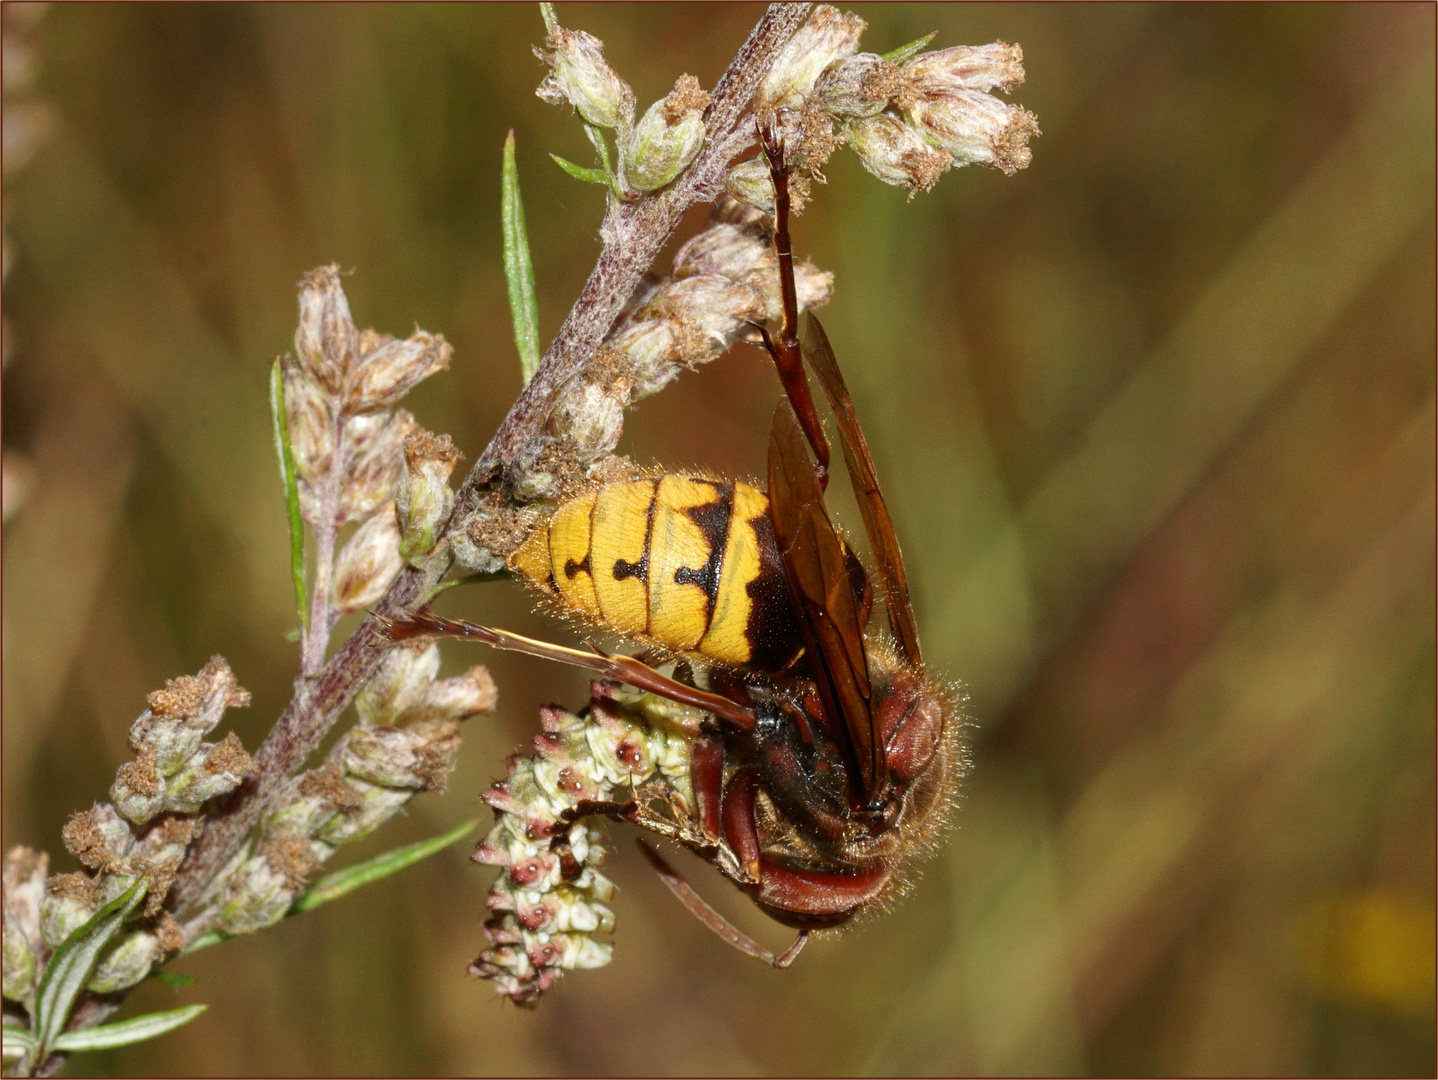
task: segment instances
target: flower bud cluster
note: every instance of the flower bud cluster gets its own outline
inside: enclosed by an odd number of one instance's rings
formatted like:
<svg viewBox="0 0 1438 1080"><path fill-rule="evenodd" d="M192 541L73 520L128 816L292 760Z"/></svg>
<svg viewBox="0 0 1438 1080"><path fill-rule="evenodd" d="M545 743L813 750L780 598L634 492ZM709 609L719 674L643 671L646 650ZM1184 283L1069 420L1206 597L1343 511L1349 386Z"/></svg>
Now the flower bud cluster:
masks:
<svg viewBox="0 0 1438 1080"><path fill-rule="evenodd" d="M138 926L118 935L104 950L85 988L92 993L115 993L136 985L183 942L182 932L163 906L189 848L204 824L197 813L207 800L231 792L252 770L252 762L233 733L215 744L202 741L229 708L249 705L249 694L237 684L225 659L216 656L195 676L180 676L149 696L149 707L133 724L129 735L136 759L120 768L111 791L113 803L97 803L89 810L73 815L62 831L62 840L83 869L75 873L48 876L48 857L25 848L14 848L6 857L4 873L4 997L30 1007L48 955L102 907L142 881L146 895Z"/></svg>
<svg viewBox="0 0 1438 1080"><path fill-rule="evenodd" d="M452 350L443 337L418 330L404 340L355 326L336 266L314 270L299 283L299 313L294 354L281 357L286 416L303 517L323 541L316 581L327 587L330 618L367 608L381 596L404 562L401 551L405 538L395 509L398 490L408 476L405 443L420 430L410 413L393 406L420 381L449 366ZM446 501L432 485L426 487L417 531L435 530L431 511ZM362 523L336 555L332 555L335 532L350 522Z"/></svg>
<svg viewBox="0 0 1438 1080"><path fill-rule="evenodd" d="M485 901L490 914L484 925L490 945L470 967L470 973L493 981L498 992L518 1004L530 1004L567 970L602 967L612 958L612 944L597 937L613 930L612 884L597 868L607 854L599 830L582 820L593 804L625 802L638 794L656 793L684 819L693 800L688 775L693 736L704 713L606 682L594 682L590 707L578 715L552 705L541 710L543 733L534 739L535 754L509 758L507 778L495 782L482 798L496 811L496 823L472 856L476 862L502 868Z"/></svg>
<svg viewBox="0 0 1438 1080"><path fill-rule="evenodd" d="M683 370L713 360L753 333L753 323L780 318L782 305L777 262L768 226L760 214L725 197L716 207L708 227L685 244L675 256L672 275L644 285L590 364L561 393L545 431L521 450L506 472L517 498L523 501L556 497L591 478L590 469L613 451L621 435L624 412L631 402L659 391ZM804 260L794 264L800 310L823 306L832 292L832 276ZM487 520L466 523L471 544L456 547L456 556L475 569L488 550L482 538Z"/></svg>
<svg viewBox="0 0 1438 1080"><path fill-rule="evenodd" d="M110 794L120 815L137 825L144 825L162 813L194 813L207 800L231 792L251 769L251 761L232 732L218 743L205 743L201 739L216 726L227 708L248 706L251 697L238 685L225 659L215 655L197 676L181 676L149 696L149 708L131 725L130 742L137 757L119 769Z"/></svg>
<svg viewBox="0 0 1438 1080"><path fill-rule="evenodd" d="M956 46L897 61L857 50L866 23L829 5L819 5L782 51L759 88L754 111L760 119L776 114L788 166L794 208L797 213L808 195L810 178L822 180L822 168L836 145L845 144L857 153L865 169L886 183L914 191L929 190L949 168L973 164L988 165L1010 175L1030 164L1029 138L1039 133L1034 114L992 96L993 89L1007 92L1023 82L1022 51L1015 45ZM734 165L725 180L729 193L751 205L772 213L772 192L766 162L760 158Z"/></svg>
<svg viewBox="0 0 1438 1080"><path fill-rule="evenodd" d="M683 74L670 93L652 105L636 123L634 90L604 60L602 42L587 33L556 26L548 33L545 49L535 49L535 55L551 68L535 94L550 104L570 103L588 124L615 131L619 153L619 174L610 180L627 200L666 186L691 164L704 144L706 130L702 115L712 99L692 75Z"/></svg>
<svg viewBox="0 0 1438 1080"><path fill-rule="evenodd" d="M387 653L375 675L355 699L360 722L340 739L323 765L292 778L269 803L256 832L202 901L219 912L213 926L235 934L263 928L283 918L314 872L341 845L365 837L400 811L417 792L442 789L454 765L460 745L460 721L493 708L497 693L488 672L479 665L456 677L438 679L439 651L434 643L418 642L396 646Z"/></svg>

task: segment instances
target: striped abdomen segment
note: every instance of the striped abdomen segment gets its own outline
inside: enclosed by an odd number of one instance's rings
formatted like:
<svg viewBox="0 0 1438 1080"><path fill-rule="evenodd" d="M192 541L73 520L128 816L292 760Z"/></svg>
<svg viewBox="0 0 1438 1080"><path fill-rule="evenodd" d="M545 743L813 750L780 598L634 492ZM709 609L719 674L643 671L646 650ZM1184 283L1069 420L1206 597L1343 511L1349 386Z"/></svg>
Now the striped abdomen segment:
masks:
<svg viewBox="0 0 1438 1080"><path fill-rule="evenodd" d="M511 568L579 614L601 621L623 634L650 639L668 648L738 666L777 671L800 651L799 633L790 606L765 494L747 484L682 475L611 484L562 503L548 521L533 532L509 560Z"/></svg>

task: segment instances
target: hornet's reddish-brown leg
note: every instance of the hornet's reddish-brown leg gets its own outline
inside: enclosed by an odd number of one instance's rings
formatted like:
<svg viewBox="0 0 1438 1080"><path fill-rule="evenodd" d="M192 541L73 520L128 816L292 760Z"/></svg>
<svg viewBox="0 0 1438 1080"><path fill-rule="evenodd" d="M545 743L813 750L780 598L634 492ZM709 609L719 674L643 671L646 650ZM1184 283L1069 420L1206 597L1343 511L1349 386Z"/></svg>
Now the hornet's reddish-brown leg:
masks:
<svg viewBox="0 0 1438 1080"><path fill-rule="evenodd" d="M761 145L768 159L774 191L774 243L779 266L783 314L783 321L776 340L763 325L759 327L765 345L774 360L782 384L817 459L816 473L822 490L827 486L830 446L819 419L804 370L798 335L798 309L789 226L790 198L782 144L774 128L772 113L769 119L758 124Z"/></svg>
<svg viewBox="0 0 1438 1080"><path fill-rule="evenodd" d="M429 636L438 636L481 641L494 647L582 667L673 701L710 712L744 730L751 730L755 723L754 711L727 698L679 682L628 656L585 652L461 620L446 619L423 610L400 616L374 616L393 641Z"/></svg>
<svg viewBox="0 0 1438 1080"><path fill-rule="evenodd" d="M735 927L709 905L663 858L660 854L641 839L638 845L661 879L679 901L706 926L732 946L779 969L787 968L797 958L807 941L810 931L800 930L793 944L782 954L774 954Z"/></svg>
<svg viewBox="0 0 1438 1080"><path fill-rule="evenodd" d="M695 740L690 763L690 775L695 803L695 817L701 831L706 838L717 842L721 834L721 811L724 757L722 740L716 731L706 731Z"/></svg>

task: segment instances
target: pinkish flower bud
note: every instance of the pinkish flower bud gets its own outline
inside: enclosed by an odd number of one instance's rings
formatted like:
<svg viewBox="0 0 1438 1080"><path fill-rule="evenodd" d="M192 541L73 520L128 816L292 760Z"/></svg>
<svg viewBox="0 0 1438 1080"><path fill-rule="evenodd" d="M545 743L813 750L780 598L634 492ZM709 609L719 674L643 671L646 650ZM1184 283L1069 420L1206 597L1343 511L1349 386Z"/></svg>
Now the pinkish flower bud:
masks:
<svg viewBox="0 0 1438 1080"><path fill-rule="evenodd" d="M734 166L726 173L724 182L726 191L740 202L769 214L774 213L774 191L770 172L766 161L761 158L754 158Z"/></svg>
<svg viewBox="0 0 1438 1080"><path fill-rule="evenodd" d="M163 953L155 934L145 930L138 930L121 937L102 955L85 989L93 993L113 993L130 988L146 978Z"/></svg>
<svg viewBox="0 0 1438 1080"><path fill-rule="evenodd" d="M400 556L417 566L433 551L453 506L454 494L447 481L456 464L463 456L454 446L448 435L436 436L421 428L410 434L404 442L405 471L396 490L396 513L402 536L399 549Z"/></svg>
<svg viewBox="0 0 1438 1080"><path fill-rule="evenodd" d="M1035 115L1020 107L1008 104L985 92L960 88L938 93L921 95L906 109L906 115L930 143L950 152L956 165L981 164L996 168L1009 175L1028 166L1033 156L1027 144L1030 137L1039 133Z"/></svg>
<svg viewBox="0 0 1438 1080"><path fill-rule="evenodd" d="M860 53L829 67L815 84L815 94L824 110L839 118L857 118L871 116L883 110L904 84L897 65L874 53Z"/></svg>
<svg viewBox="0 0 1438 1080"><path fill-rule="evenodd" d="M771 110L783 107L799 108L812 91L821 74L833 62L850 56L855 52L866 23L856 15L841 13L830 5L818 5L806 22L788 41L765 77L756 96L755 114L761 116Z"/></svg>
<svg viewBox="0 0 1438 1080"><path fill-rule="evenodd" d="M431 642L419 642L395 646L386 653L375 674L356 697L355 703L362 725L389 725L397 721L401 715L423 702L438 672L440 661L438 646Z"/></svg>
<svg viewBox="0 0 1438 1080"><path fill-rule="evenodd" d="M919 55L902 65L903 80L920 94L940 93L962 88L984 92L997 88L1007 92L1024 81L1023 55L1020 46L997 41L984 46L956 46Z"/></svg>
<svg viewBox="0 0 1438 1080"><path fill-rule="evenodd" d="M705 127L701 115L712 99L693 76L685 74L679 78L670 94L650 107L626 139L621 149L625 181L635 190L647 192L666 186L697 156L705 138Z"/></svg>
<svg viewBox="0 0 1438 1080"><path fill-rule="evenodd" d="M864 168L885 183L906 188L912 193L919 190L929 191L952 162L948 152L931 146L911 127L886 114L881 114L852 121L846 127L848 142L858 155Z"/></svg>
<svg viewBox="0 0 1438 1080"><path fill-rule="evenodd" d="M311 271L299 284L299 320L295 336L295 349L300 361L313 379L330 394L337 393L357 356L358 335L340 279L336 264Z"/></svg>
<svg viewBox="0 0 1438 1080"><path fill-rule="evenodd" d="M358 528L341 550L336 560L332 590L332 601L337 611L342 614L363 610L376 603L403 565L399 550L400 532L392 504L386 504Z"/></svg>
<svg viewBox="0 0 1438 1080"><path fill-rule="evenodd" d="M435 790L443 787L453 766L460 744L459 726L457 720L430 721L404 728L363 726L354 728L346 737L341 762L347 776L385 787L421 790Z"/></svg>
<svg viewBox="0 0 1438 1080"><path fill-rule="evenodd" d="M370 414L354 417L345 423L344 438L348 458L342 492L340 513L341 523L368 517L394 498L396 488L404 471L403 447L406 439L418 427L412 415L399 408L392 415Z"/></svg>
<svg viewBox="0 0 1438 1080"><path fill-rule="evenodd" d="M538 97L550 104L571 103L588 123L603 127L624 129L633 123L634 95L632 89L604 60L602 41L584 32L557 27L546 38L547 51L536 49L534 54L551 66L551 74L543 80L536 92Z"/></svg>
<svg viewBox="0 0 1438 1080"><path fill-rule="evenodd" d="M448 369L453 350L442 336L417 330L409 338L402 340L385 339L385 335L375 335L379 340L376 347L363 353L350 373L343 391L344 406L350 413L364 413L390 407L419 382L438 371Z"/></svg>
<svg viewBox="0 0 1438 1080"><path fill-rule="evenodd" d="M428 720L441 719L462 720L479 713L492 711L498 698L494 681L485 667L476 665L462 675L436 680L430 685L423 701L405 714L405 719L412 723Z"/></svg>
<svg viewBox="0 0 1438 1080"><path fill-rule="evenodd" d="M301 363L287 354L281 360L285 412L292 453L298 475L302 480L313 482L329 468L334 448L334 426L327 393L305 373Z"/></svg>
<svg viewBox="0 0 1438 1080"><path fill-rule="evenodd" d="M736 281L749 282L753 276L773 277L777 282L778 269L772 243L755 228L723 223L711 226L698 234L680 248L674 259L674 276L679 279L706 274L719 274ZM766 168L765 183L769 182Z"/></svg>

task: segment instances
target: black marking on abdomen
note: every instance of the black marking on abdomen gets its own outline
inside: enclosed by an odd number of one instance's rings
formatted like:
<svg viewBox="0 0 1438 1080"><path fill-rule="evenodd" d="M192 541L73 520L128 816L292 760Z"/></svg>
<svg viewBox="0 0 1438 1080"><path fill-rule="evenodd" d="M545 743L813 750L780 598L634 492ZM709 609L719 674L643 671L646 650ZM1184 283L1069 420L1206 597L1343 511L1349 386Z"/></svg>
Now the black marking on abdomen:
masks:
<svg viewBox="0 0 1438 1080"><path fill-rule="evenodd" d="M700 531L708 547L709 554L704 566L698 569L680 567L674 572L675 584L694 584L699 586L707 596L706 629L712 620L723 566L723 559L733 514L734 489L732 484L705 480L695 480L713 486L717 494L716 501L686 508L684 512Z"/></svg>
<svg viewBox="0 0 1438 1080"><path fill-rule="evenodd" d="M752 604L744 634L751 648L750 666L758 670L777 671L789 664L802 648L798 619L792 607L784 572L771 519L767 513L748 520L755 534L760 560L760 573L745 587Z"/></svg>
<svg viewBox="0 0 1438 1080"><path fill-rule="evenodd" d="M564 571L566 578L572 581L578 573L582 571L592 575L590 554L587 552L583 560L577 562L572 559L567 560L564 567Z"/></svg>
<svg viewBox="0 0 1438 1080"><path fill-rule="evenodd" d="M631 563L623 559L616 559L612 571L612 577L616 580L622 580L632 577L647 583L648 555L647 549L638 562Z"/></svg>

